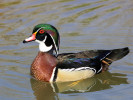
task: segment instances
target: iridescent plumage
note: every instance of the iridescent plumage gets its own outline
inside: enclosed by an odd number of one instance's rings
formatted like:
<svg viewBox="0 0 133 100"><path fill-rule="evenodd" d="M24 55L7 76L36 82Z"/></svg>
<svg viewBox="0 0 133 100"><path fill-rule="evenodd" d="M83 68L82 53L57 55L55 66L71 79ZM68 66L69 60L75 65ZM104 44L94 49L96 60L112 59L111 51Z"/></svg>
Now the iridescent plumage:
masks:
<svg viewBox="0 0 133 100"><path fill-rule="evenodd" d="M107 70L109 66L112 62L120 59L127 55L129 52L129 51L128 47L123 48L119 49L109 50L92 50L84 51L76 53L68 53L58 54L59 49L60 39L59 33L55 27L49 24L39 24L34 27L32 36L24 40L23 43L26 43L31 41L35 41L39 43L39 48L40 50L38 54L34 60L31 66L31 72L32 76L39 80L44 81L48 81L52 82L57 81L55 82L74 81L79 80L91 77L94 75ZM53 51L55 51L56 54L55 55Z"/></svg>

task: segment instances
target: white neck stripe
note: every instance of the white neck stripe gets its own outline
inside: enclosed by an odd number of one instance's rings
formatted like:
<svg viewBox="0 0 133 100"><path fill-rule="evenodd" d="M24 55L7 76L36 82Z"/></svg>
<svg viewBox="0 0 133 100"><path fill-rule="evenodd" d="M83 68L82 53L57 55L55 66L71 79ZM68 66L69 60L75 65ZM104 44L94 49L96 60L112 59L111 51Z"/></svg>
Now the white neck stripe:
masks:
<svg viewBox="0 0 133 100"><path fill-rule="evenodd" d="M56 50L57 56L58 54L57 45L56 45L54 40L52 36L50 35L52 34L49 34L51 37L54 43L54 45Z"/></svg>

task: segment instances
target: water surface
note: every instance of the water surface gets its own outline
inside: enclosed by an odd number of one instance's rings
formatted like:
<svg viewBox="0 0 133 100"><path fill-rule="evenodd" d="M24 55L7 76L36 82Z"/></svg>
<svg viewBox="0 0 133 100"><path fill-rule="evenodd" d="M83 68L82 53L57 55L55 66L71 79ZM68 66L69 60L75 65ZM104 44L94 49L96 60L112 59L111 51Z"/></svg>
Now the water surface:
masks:
<svg viewBox="0 0 133 100"><path fill-rule="evenodd" d="M132 95L133 91L133 61L132 63L133 55L133 16L133 0L49 0L4 0L0 2L0 99L3 100L90 100L113 100L131 100L133 97ZM37 81L31 78L30 73L30 65L35 57L38 51L38 44L33 42L34 43L23 44L22 41L31 34L34 26L40 23L48 23L54 25L59 31L61 38L60 53L67 52L76 52L84 50L93 49L111 49L124 47L128 46L130 49L130 53L124 58L111 64L109 71L95 76L89 79L85 79L74 85L72 82L64 83L51 84Z"/></svg>

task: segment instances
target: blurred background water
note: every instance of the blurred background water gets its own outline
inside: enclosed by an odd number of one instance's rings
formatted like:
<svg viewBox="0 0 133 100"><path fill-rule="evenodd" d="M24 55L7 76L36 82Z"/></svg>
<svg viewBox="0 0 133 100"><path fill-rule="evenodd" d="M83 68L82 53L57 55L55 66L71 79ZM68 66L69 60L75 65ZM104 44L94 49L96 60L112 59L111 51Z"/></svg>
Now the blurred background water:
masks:
<svg viewBox="0 0 133 100"><path fill-rule="evenodd" d="M131 100L133 97L133 33L133 0L4 0L0 2L0 100L90 100L88 99L95 100L117 100ZM38 51L38 44L36 43L23 44L22 41L32 33L33 27L40 23L48 23L54 25L59 31L61 38L60 53L67 52L76 52L84 50L93 49L111 49L124 47L128 46L130 49L130 53L124 58L120 60L115 62L110 66L110 70L101 74L95 76L89 79L84 80L77 84L73 86L71 82L65 83L51 84L37 81L31 78L30 73L30 65L35 57Z"/></svg>

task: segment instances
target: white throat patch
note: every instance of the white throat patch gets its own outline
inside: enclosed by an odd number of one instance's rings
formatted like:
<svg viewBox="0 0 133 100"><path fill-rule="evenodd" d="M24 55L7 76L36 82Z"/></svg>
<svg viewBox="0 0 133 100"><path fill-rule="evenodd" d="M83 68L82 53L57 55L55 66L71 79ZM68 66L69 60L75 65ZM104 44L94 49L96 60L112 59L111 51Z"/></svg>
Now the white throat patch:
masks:
<svg viewBox="0 0 133 100"><path fill-rule="evenodd" d="M46 46L45 42L47 38L47 36L44 37L46 38L42 41L36 40L35 41L39 43L39 50L42 52L47 52L51 50L53 46L52 45L48 46Z"/></svg>

